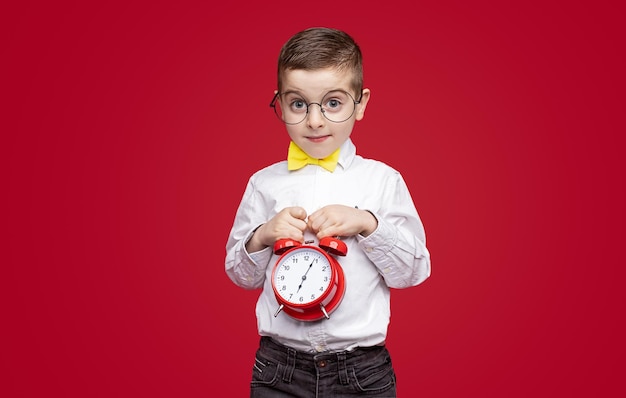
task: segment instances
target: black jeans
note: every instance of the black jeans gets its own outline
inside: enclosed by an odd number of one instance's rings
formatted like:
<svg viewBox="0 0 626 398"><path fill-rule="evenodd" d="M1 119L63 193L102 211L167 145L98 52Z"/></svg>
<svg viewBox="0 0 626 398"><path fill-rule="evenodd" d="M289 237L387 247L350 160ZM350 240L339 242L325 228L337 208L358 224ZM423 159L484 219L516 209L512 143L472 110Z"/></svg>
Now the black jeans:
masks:
<svg viewBox="0 0 626 398"><path fill-rule="evenodd" d="M255 398L303 397L323 398L328 397L336 398L360 396L383 398L396 398L396 379L389 353L385 346L358 348L352 351L314 354L300 352L280 344L268 337L261 337L260 344L256 354L252 377L250 397Z"/></svg>

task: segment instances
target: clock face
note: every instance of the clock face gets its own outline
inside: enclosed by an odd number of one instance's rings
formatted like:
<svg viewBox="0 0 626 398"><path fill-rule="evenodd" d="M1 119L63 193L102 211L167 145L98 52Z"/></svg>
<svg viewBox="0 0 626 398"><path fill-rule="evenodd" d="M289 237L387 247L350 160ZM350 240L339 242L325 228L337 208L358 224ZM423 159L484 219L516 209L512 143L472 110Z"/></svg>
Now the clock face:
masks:
<svg viewBox="0 0 626 398"><path fill-rule="evenodd" d="M294 305L305 305L318 302L326 296L333 281L333 270L329 261L324 253L314 248L297 248L285 254L277 265L274 273L273 280L275 291L284 301Z"/></svg>

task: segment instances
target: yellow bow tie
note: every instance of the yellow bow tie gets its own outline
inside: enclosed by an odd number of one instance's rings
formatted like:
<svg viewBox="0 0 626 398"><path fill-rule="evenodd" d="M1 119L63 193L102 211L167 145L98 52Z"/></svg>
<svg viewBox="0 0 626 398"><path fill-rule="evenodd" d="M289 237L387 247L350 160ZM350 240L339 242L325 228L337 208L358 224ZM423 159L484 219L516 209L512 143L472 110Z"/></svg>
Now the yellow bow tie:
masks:
<svg viewBox="0 0 626 398"><path fill-rule="evenodd" d="M320 159L316 159L312 158L307 154L292 141L290 143L287 160L288 162L288 170L297 170L309 164L319 165L329 171L333 172L337 164L339 156L339 149L338 149L326 158Z"/></svg>

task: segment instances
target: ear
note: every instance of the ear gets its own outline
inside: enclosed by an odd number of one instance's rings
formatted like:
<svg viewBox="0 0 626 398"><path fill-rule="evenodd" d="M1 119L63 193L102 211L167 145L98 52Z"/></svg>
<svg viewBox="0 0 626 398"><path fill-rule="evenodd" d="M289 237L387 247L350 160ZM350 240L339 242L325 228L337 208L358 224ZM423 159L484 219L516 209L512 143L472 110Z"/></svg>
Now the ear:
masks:
<svg viewBox="0 0 626 398"><path fill-rule="evenodd" d="M356 115L355 119L358 121L362 120L371 94L370 89L365 88L362 92L361 100L359 104L357 104L356 111Z"/></svg>

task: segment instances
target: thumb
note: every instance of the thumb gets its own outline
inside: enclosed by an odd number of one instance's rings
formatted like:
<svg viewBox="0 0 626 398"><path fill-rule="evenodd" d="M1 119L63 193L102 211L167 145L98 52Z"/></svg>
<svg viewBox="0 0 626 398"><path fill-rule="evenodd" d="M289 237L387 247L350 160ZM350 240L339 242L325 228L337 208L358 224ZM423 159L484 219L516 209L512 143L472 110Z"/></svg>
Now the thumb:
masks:
<svg viewBox="0 0 626 398"><path fill-rule="evenodd" d="M291 207L289 210L289 214L293 217L301 220L305 220L307 216L306 210L304 208L295 206L297 207Z"/></svg>

